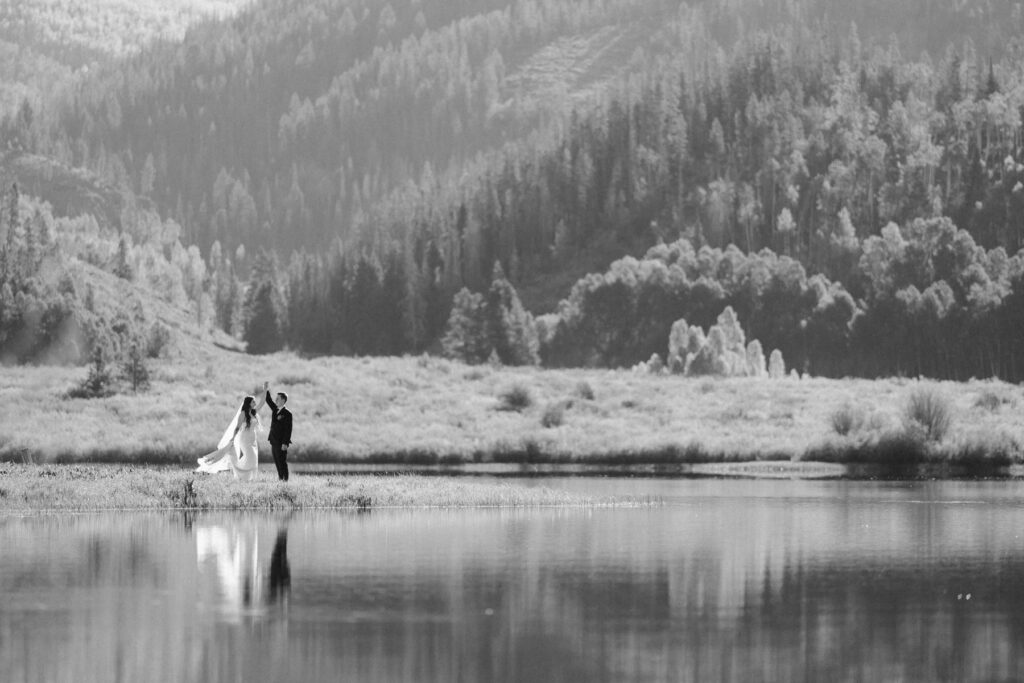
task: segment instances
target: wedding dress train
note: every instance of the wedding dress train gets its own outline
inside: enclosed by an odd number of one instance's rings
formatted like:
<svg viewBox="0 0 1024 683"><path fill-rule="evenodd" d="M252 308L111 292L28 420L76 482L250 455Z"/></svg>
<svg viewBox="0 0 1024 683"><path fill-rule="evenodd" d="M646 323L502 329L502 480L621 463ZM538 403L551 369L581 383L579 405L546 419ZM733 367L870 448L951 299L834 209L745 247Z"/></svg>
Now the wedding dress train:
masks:
<svg viewBox="0 0 1024 683"><path fill-rule="evenodd" d="M261 425L258 415L254 416L250 424L246 426L240 410L221 439L216 450L198 459L198 466L196 472L213 474L221 472L232 471L236 479L249 480L253 478L258 470L258 435Z"/></svg>

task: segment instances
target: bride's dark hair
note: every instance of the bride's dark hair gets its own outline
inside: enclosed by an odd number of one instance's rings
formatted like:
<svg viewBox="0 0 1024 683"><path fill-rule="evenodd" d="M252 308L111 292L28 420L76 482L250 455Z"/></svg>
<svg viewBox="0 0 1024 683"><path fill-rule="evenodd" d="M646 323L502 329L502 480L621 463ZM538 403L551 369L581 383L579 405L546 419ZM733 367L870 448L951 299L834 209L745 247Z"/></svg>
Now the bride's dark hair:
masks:
<svg viewBox="0 0 1024 683"><path fill-rule="evenodd" d="M250 427L252 419L255 416L256 412L253 406L255 399L253 396L246 396L241 407L241 412L245 419L246 428Z"/></svg>

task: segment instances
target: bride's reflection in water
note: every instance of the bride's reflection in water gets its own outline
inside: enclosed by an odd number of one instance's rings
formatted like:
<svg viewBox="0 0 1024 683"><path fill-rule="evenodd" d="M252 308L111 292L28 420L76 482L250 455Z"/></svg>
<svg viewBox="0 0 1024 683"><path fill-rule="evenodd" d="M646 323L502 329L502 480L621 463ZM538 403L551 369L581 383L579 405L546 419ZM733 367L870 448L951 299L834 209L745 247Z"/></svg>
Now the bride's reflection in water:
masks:
<svg viewBox="0 0 1024 683"><path fill-rule="evenodd" d="M232 523L195 523L194 530L197 562L200 580L199 590L208 604L215 604L220 614L228 620L237 623L244 617L258 617L267 615L269 607L286 607L290 586L290 571L287 553L288 519L279 524L269 558L264 555L266 544L266 526L262 535L256 520L243 520Z"/></svg>

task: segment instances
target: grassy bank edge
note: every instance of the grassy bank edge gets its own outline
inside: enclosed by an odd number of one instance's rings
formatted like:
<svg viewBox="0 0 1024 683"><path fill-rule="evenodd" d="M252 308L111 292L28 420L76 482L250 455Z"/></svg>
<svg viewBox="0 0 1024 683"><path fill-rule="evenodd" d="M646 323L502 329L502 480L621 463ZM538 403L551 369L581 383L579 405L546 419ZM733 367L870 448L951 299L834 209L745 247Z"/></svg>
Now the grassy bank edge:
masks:
<svg viewBox="0 0 1024 683"><path fill-rule="evenodd" d="M126 510L267 510L349 509L364 510L391 508L435 508L628 506L652 503L644 500L588 496L544 487L524 487L505 482L488 482L404 474L396 475L297 476L285 484L264 471L253 481L240 483L227 474L210 476L168 467L0 464L0 514L31 512L72 512Z"/></svg>
<svg viewBox="0 0 1024 683"><path fill-rule="evenodd" d="M320 446L304 447L290 458L290 462L329 465L402 465L413 466L510 465L571 465L601 467L635 467L773 462L820 463L903 467L921 465L993 471L1024 463L1024 453L1017 440L1001 437L960 439L944 442L933 442L904 430L867 437L832 437L801 450L747 451L712 450L700 443L670 444L654 447L579 454L559 449L549 442L525 436L517 445L502 442L469 451L442 451L425 448L402 448L359 455ZM166 447L129 451L118 448L94 448L81 451L45 452L31 448L8 449L0 458L0 462L26 464L97 464L191 466L194 462L192 454L198 450ZM271 461L264 452L261 463L271 465Z"/></svg>

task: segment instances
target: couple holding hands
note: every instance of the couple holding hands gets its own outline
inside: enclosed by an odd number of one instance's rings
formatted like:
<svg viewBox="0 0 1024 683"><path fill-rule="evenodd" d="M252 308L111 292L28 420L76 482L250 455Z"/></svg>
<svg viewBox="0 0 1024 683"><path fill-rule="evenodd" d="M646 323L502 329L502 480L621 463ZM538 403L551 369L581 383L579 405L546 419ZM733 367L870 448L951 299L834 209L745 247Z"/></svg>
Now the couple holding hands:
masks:
<svg viewBox="0 0 1024 683"><path fill-rule="evenodd" d="M263 383L263 395L258 404L252 394L245 397L240 408L220 439L216 450L198 459L199 466L194 471L211 474L232 471L236 479L251 480L258 470L258 433L262 428L258 413L265 403L272 411L270 428L268 438L280 481L288 481L287 453L291 442L292 424L292 415L286 406L289 396L284 392L277 392L276 399L271 397L268 381Z"/></svg>

